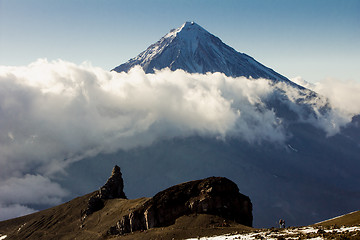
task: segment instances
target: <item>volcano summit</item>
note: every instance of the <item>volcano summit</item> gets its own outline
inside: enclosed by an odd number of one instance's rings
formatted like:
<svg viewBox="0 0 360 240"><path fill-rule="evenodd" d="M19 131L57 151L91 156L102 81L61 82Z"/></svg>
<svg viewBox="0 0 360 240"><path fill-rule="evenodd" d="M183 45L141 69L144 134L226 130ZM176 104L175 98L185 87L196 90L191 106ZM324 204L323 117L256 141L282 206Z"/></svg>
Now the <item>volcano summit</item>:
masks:
<svg viewBox="0 0 360 240"><path fill-rule="evenodd" d="M144 51L134 58L130 59L129 61L114 68L113 71L119 72L128 71L134 66L139 65L143 68L146 73L153 73L155 69L159 70L164 68L168 68L173 71L179 69L183 70L190 73L206 73L221 72L228 76L235 77L244 76L246 77L270 79L276 81L290 82L287 78L266 67L251 57L243 53L238 52L229 46L225 44L217 37L213 35L194 22L186 22L181 27L172 30L158 41L150 46Z"/></svg>

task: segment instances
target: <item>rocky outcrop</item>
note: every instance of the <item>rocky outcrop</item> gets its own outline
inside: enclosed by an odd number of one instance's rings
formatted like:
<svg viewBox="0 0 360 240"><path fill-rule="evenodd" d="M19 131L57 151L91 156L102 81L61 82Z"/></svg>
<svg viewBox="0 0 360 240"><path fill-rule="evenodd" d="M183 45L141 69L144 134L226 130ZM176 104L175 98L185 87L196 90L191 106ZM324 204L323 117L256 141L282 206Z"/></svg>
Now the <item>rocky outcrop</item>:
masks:
<svg viewBox="0 0 360 240"><path fill-rule="evenodd" d="M100 188L99 193L99 197L102 199L108 199L121 198L126 199L126 196L123 190L124 186L123 180L122 178L122 174L119 166L115 165L112 171L112 173L110 177L105 184L105 185Z"/></svg>
<svg viewBox="0 0 360 240"><path fill-rule="evenodd" d="M144 230L156 227L164 227L174 224L176 219L184 215L193 214L210 214L219 216L247 226L252 226L252 203L248 197L240 193L236 184L228 179L221 177L211 177L205 179L183 183L172 187L160 192L141 206L133 210L127 215L123 216L117 223L117 224L109 229L109 234L122 234L140 230Z"/></svg>
<svg viewBox="0 0 360 240"><path fill-rule="evenodd" d="M115 165L112 171L112 173L110 177L107 181L104 186L103 186L95 193L89 198L87 209L82 212L83 218L84 218L92 213L101 209L104 207L104 200L109 199L119 198L123 198L126 199L126 196L123 190L124 186L120 167L116 165Z"/></svg>

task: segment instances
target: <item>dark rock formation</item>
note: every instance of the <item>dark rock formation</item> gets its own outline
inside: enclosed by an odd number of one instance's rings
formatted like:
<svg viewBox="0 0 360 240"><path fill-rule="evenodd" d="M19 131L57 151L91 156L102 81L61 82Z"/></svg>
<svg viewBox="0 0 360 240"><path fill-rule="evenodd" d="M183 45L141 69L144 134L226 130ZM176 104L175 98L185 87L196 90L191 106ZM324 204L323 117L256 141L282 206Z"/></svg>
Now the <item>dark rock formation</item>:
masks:
<svg viewBox="0 0 360 240"><path fill-rule="evenodd" d="M119 166L115 165L112 171L112 173L110 177L107 181L104 186L103 186L95 193L89 199L87 209L82 213L83 217L85 217L91 214L96 211L101 210L104 206L104 200L108 199L121 198L127 199L125 194L123 191L124 186L121 171Z"/></svg>
<svg viewBox="0 0 360 240"><path fill-rule="evenodd" d="M126 195L123 191L124 186L121 171L119 166L115 165L112 171L112 174L105 184L105 185L100 188L99 193L99 197L102 199L107 199L122 198L126 199Z"/></svg>
<svg viewBox="0 0 360 240"><path fill-rule="evenodd" d="M164 227L174 224L176 219L184 215L205 213L219 216L247 226L252 226L252 206L250 198L240 193L236 184L228 179L221 177L211 177L205 179L183 183L172 187L160 192L140 207L131 211L128 215L123 216L109 231L110 234L122 234L140 230L144 230L156 227Z"/></svg>

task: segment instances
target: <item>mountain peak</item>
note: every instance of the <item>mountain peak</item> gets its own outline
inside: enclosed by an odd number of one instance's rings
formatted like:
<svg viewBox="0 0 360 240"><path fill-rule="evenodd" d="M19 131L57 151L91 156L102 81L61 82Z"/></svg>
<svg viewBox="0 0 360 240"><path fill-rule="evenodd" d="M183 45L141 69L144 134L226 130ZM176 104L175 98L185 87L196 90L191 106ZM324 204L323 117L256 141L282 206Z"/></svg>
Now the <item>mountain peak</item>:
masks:
<svg viewBox="0 0 360 240"><path fill-rule="evenodd" d="M169 30L171 31L164 37L168 37L177 36L178 33L182 32L182 33L186 32L190 32L189 31L193 33L196 32L207 32L206 30L199 25L192 21L190 22L186 22L178 28L174 29Z"/></svg>
<svg viewBox="0 0 360 240"><path fill-rule="evenodd" d="M195 26L200 27L200 26L193 21L190 22L188 21L186 22L181 26L184 27L189 27L194 26L197 27Z"/></svg>
<svg viewBox="0 0 360 240"><path fill-rule="evenodd" d="M192 21L190 22L186 22L179 28L178 28L180 31L181 32L193 31L204 32L209 33L206 30L196 23Z"/></svg>
<svg viewBox="0 0 360 240"><path fill-rule="evenodd" d="M220 72L232 77L238 77L242 76L246 77L271 79L275 81L280 81L291 82L287 78L266 67L251 57L243 53L238 52L224 43L217 37L210 33L195 22L186 22L180 27L172 30L158 41L150 46L144 51L137 56L131 59L127 62L111 70L118 72L127 72L136 65L140 65L146 73L153 73L155 69L169 68L171 70L181 69L190 73L197 73Z"/></svg>
<svg viewBox="0 0 360 240"><path fill-rule="evenodd" d="M174 34L175 36L176 37L188 42L198 42L202 39L210 38L211 34L199 25L194 22L185 22L182 26L172 32L168 33L171 35Z"/></svg>

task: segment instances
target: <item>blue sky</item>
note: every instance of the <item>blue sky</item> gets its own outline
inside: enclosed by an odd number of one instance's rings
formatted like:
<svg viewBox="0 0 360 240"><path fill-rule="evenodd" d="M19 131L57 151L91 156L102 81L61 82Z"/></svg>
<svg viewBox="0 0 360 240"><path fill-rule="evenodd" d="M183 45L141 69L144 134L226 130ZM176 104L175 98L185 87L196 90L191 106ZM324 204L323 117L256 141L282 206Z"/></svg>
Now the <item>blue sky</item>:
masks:
<svg viewBox="0 0 360 240"><path fill-rule="evenodd" d="M168 32L170 29L179 27L186 21L194 21L240 52L244 52L267 66L288 77L302 76L306 81L315 82L329 77L341 80L351 80L360 81L360 1L356 0L339 1L329 0L218 0L181 0L177 1L153 0L56 0L0 0L0 65L26 65L41 57L50 60L61 59L79 64L84 61L88 61L95 65L109 70L135 56Z"/></svg>

